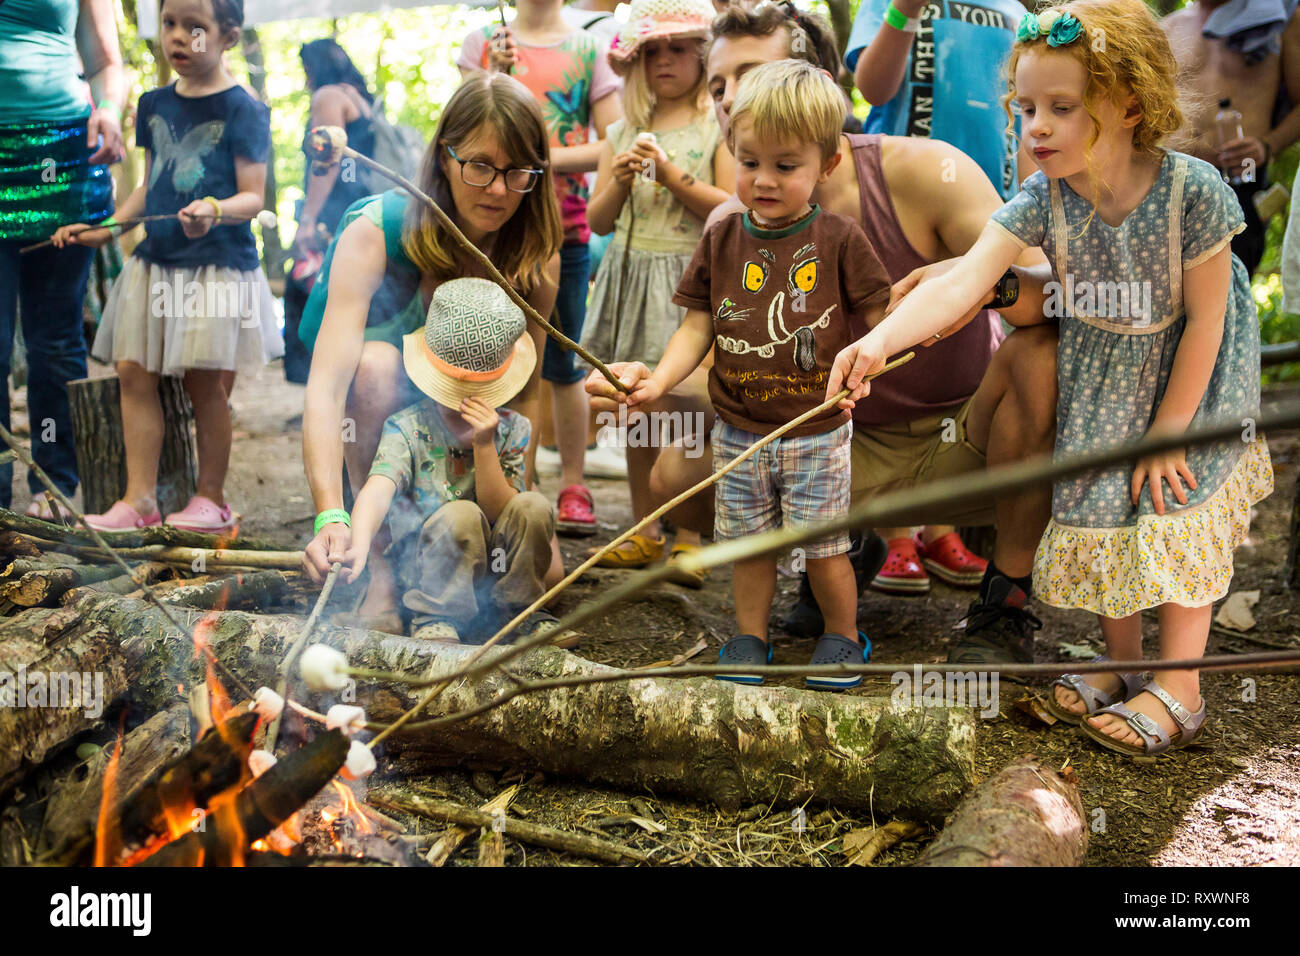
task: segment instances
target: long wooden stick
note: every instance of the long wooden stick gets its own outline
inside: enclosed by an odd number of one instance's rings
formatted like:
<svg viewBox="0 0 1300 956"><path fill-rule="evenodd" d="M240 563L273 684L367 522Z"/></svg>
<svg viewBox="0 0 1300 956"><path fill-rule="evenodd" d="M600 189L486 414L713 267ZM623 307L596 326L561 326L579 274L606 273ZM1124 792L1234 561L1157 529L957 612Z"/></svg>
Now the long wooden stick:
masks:
<svg viewBox="0 0 1300 956"><path fill-rule="evenodd" d="M1120 464L1170 449L1241 439L1241 423L1226 423L1176 435L1152 437L1054 460L1051 454L1038 455L1026 461L999 467L974 476L963 475L931 482L920 487L886 494L861 503L842 518L803 528L783 529L716 544L679 558L676 566L687 571L701 570L776 552L832 534L871 526L899 526L919 523L938 506L961 507L1105 467ZM638 573L559 621L556 630L572 629L630 599L669 576L673 569L662 566ZM487 662L476 656L454 672L443 676L441 686L498 669L539 642L530 637L506 648ZM1260 435L1270 430L1300 426L1300 402L1292 402L1260 415L1253 424Z"/></svg>
<svg viewBox="0 0 1300 956"><path fill-rule="evenodd" d="M117 230L113 236L119 236L138 225L151 222L177 219L179 217L179 213L159 214L132 218L108 224L90 224L69 234L69 238L90 231L101 229ZM259 216L222 216L218 224L222 225L255 221ZM26 253L53 245L53 237L44 241L21 248L19 253ZM214 214L200 214L193 218L218 219Z"/></svg>
<svg viewBox="0 0 1300 956"><path fill-rule="evenodd" d="M341 562L333 562L312 611L302 631L291 647L281 668L276 690L281 699L286 699L288 678L296 659L317 625L323 610L330 598L342 566ZM269 729L265 749L269 752L274 753L283 711L272 722Z"/></svg>
<svg viewBox="0 0 1300 956"><path fill-rule="evenodd" d="M314 127L307 139L308 145L304 149L312 164L313 171L333 165L346 156L400 185L414 197L430 208L441 225L448 231L459 246L484 268L490 278L498 284L527 317L544 329L549 336L567 350L574 352L603 375L618 391L628 394L628 388L611 372L607 366L578 343L569 338L549 323L515 290L486 255L465 236L453 221L438 205L435 201L404 176L347 146L346 134L340 127Z"/></svg>
<svg viewBox="0 0 1300 956"><path fill-rule="evenodd" d="M844 389L825 402L809 410L760 439L734 459L694 486L658 508L590 557L548 591L518 614L482 645L464 667L470 668L530 615L553 599L608 553L642 529L695 494L710 486L764 447L805 422L831 409L850 394L848 389ZM415 716L439 695L452 681L445 680L438 683L413 707L368 743L371 749ZM551 632L540 632L515 645L521 651L549 641ZM882 370L867 378L873 379L906 363L916 356L914 352L909 352L886 364Z"/></svg>
<svg viewBox="0 0 1300 956"><path fill-rule="evenodd" d="M414 814L464 826L479 827L500 827L502 833L513 838L558 851L572 853L603 862L617 864L650 862L650 857L643 852L608 841L559 830L507 817L501 814L495 815L451 802L373 788L367 795L367 801L386 809Z"/></svg>

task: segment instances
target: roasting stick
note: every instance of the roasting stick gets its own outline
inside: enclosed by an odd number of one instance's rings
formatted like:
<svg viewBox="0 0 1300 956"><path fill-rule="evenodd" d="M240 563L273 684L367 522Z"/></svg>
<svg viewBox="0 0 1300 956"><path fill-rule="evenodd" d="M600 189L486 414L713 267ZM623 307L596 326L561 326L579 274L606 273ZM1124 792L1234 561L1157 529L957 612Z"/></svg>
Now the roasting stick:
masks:
<svg viewBox="0 0 1300 956"><path fill-rule="evenodd" d="M70 237L102 228L116 231L113 235L118 236L140 224L159 221L174 220L179 217L179 213L170 213L137 217L108 224L91 224L70 234ZM269 210L264 210L251 217L223 216L218 221L222 225L257 221L265 229L274 229L278 223L274 213ZM26 253L50 246L54 242L52 238L20 249L20 253ZM218 219L214 214L203 214L194 218Z"/></svg>
<svg viewBox="0 0 1300 956"><path fill-rule="evenodd" d="M92 540L128 575L133 574L132 570L98 531L87 523L84 516L52 481L42 468L35 462L27 451L8 429L0 423L0 437L14 452L16 456L41 482L60 504L68 515L73 516L87 531ZM171 606L161 600L146 581L141 580L140 588L180 633L190 638L191 642L206 655L209 661L247 698L252 698L254 694L212 651L206 644L195 641L193 633L179 621Z"/></svg>
<svg viewBox="0 0 1300 956"><path fill-rule="evenodd" d="M689 498L710 486L764 447L805 422L831 409L850 394L848 389L842 389L839 393L820 405L804 413L755 442L746 450L711 475L658 508L591 556L566 577L517 615L481 646L463 667L470 668L531 614L551 601L604 556L633 535ZM440 681L413 707L371 740L368 745L372 748L416 715L452 682L449 678ZM549 632L534 635L518 643L514 649L519 653L532 646L549 642ZM873 379L906 363L916 355L909 352L890 362L879 372L866 378Z"/></svg>
<svg viewBox="0 0 1300 956"><path fill-rule="evenodd" d="M314 630L331 595L338 577L342 564L336 561L331 566L315 604L303 629L292 645L281 668L276 690L281 699L286 699L288 678L294 663ZM277 739L283 711L271 722L264 749L273 754Z"/></svg>
<svg viewBox="0 0 1300 956"><path fill-rule="evenodd" d="M435 216L460 247L485 269L492 280L499 284L513 302L522 309L526 316L546 331L549 336L566 349L574 352L603 375L619 392L628 393L627 387L595 356L551 325L510 285L487 256L468 240L452 220L431 198L405 177L347 146L346 132L339 127L322 126L311 129L304 151L311 161L313 175L339 162L345 157L350 158L398 184L431 209Z"/></svg>

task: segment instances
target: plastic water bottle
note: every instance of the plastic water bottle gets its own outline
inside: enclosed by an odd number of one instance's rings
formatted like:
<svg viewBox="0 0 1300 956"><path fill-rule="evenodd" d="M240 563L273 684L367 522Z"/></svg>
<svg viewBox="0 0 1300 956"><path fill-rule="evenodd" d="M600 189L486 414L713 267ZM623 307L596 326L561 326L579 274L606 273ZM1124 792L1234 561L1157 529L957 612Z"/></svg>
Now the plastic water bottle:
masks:
<svg viewBox="0 0 1300 956"><path fill-rule="evenodd" d="M1229 98L1219 100L1219 110L1215 119L1216 136L1217 146L1221 149L1228 142L1244 138L1241 122L1242 118L1241 113L1232 107ZM1243 181L1238 171L1241 167L1234 167L1231 173L1225 172L1225 180L1233 185L1240 185Z"/></svg>

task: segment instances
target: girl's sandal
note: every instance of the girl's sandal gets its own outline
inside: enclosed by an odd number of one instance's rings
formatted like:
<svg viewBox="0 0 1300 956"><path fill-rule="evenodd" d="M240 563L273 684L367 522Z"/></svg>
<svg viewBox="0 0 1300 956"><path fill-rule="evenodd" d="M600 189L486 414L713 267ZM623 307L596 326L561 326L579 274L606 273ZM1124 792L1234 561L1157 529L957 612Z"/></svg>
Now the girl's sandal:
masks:
<svg viewBox="0 0 1300 956"><path fill-rule="evenodd" d="M657 562L663 558L666 539L662 537L655 539L639 534L634 534L616 548L606 554L597 562L597 566L610 568L633 569L646 567Z"/></svg>
<svg viewBox="0 0 1300 956"><path fill-rule="evenodd" d="M1136 746L1120 741L1097 729L1086 720L1079 725L1089 737L1106 748L1130 756L1155 756L1172 749L1180 749L1193 743L1200 734L1206 717L1206 705L1203 699L1199 710L1192 712L1152 680L1142 688L1160 701L1179 728L1177 740L1170 737L1152 717L1132 710L1123 702L1100 709L1097 714L1112 714L1121 718L1142 738L1142 746Z"/></svg>
<svg viewBox="0 0 1300 956"><path fill-rule="evenodd" d="M1075 674L1064 675L1051 682L1043 704L1049 712L1060 721L1069 725L1079 725L1085 717L1093 715L1102 709L1127 700L1137 695L1145 685L1140 673L1118 673L1118 677L1123 681L1122 696L1116 697L1103 690L1087 684L1083 675ZM1085 712L1072 712L1058 704L1054 688L1058 686L1073 691L1079 695L1086 708ZM1111 660L1103 654L1094 658L1092 662L1105 662Z"/></svg>

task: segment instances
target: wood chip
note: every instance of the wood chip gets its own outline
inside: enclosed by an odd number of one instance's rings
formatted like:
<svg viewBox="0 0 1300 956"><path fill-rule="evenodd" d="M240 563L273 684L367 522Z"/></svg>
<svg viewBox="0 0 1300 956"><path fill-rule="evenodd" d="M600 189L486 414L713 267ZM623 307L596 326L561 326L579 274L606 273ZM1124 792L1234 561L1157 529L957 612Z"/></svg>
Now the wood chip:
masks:
<svg viewBox="0 0 1300 956"><path fill-rule="evenodd" d="M846 865L867 866L883 851L902 841L924 834L926 827L907 821L894 820L882 827L858 829L852 831L845 836L842 843L842 850L846 858Z"/></svg>

